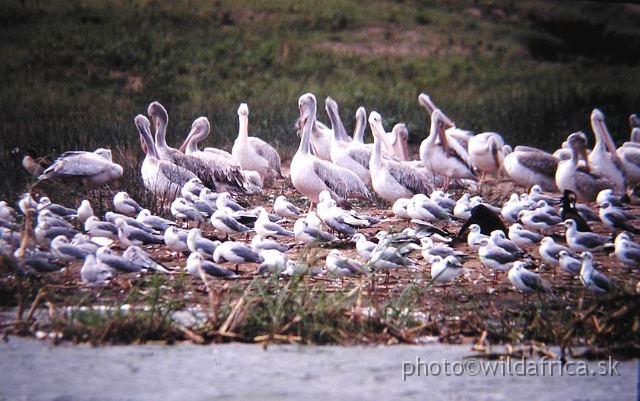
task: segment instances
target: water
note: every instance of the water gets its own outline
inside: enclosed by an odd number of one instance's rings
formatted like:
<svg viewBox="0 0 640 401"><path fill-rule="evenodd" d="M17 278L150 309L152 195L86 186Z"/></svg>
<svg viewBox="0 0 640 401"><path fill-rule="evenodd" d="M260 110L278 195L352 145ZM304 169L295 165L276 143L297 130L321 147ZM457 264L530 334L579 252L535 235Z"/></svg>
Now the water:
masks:
<svg viewBox="0 0 640 401"><path fill-rule="evenodd" d="M94 399L169 400L225 398L242 400L321 399L415 399L419 398L496 400L517 399L597 399L628 400L637 398L638 361L621 362L617 367L620 375L583 377L559 376L557 370L554 377L518 377L517 363L513 364L514 376L470 375L456 376L465 356L472 354L468 345L457 346L443 345L411 346L406 345L341 347L337 346L306 347L290 345L263 347L236 343L204 346L185 344L173 346L150 345L93 347L86 345L63 344L55 347L50 342L11 337L8 342L0 344L0 399L59 400ZM449 362L450 376L424 376L425 368L436 374L445 357ZM436 362L441 364L423 365L421 375L406 376L403 381L403 365L406 373L418 363ZM597 362L588 362L589 369L598 370Z"/></svg>

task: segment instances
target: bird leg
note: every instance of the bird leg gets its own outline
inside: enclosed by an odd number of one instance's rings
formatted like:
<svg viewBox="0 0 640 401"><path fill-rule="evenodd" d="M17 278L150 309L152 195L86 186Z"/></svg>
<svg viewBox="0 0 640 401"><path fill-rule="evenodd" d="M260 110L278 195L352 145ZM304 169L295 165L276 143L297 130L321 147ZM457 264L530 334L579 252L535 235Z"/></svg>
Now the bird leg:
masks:
<svg viewBox="0 0 640 401"><path fill-rule="evenodd" d="M449 176L445 176L444 179L443 191L447 192L446 191L448 190L450 183L450 178Z"/></svg>

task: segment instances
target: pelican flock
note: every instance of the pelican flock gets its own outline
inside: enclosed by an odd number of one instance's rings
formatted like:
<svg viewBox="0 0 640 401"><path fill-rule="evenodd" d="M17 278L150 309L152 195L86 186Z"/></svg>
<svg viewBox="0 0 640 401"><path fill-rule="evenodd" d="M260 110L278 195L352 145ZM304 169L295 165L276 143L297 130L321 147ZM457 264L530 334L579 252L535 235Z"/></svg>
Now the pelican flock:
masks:
<svg viewBox="0 0 640 401"><path fill-rule="evenodd" d="M640 246L631 235L640 233L634 208L621 202L630 185L638 183L639 146L634 139L617 149L604 123L604 114L595 108L590 117L596 143L588 156L588 137L579 131L568 135L565 142L571 157L561 160L545 150L508 144L508 134L485 132L476 134L460 129L423 93L417 102L429 112L429 131L409 139L408 124L397 124L387 133L381 112L358 107L352 139L340 118L336 101L328 96L324 102L331 128L319 122L316 95L307 92L298 98L299 147L287 167L275 148L262 138L249 136L247 103L239 103L239 131L230 153L218 147L199 149L197 144L207 139L212 127L207 117L197 117L179 150L167 144L168 111L158 102L151 102L146 115L136 115L132 132L141 140L139 188L126 188L119 182L125 171L108 149L66 152L40 174L40 180L77 180L86 185L113 185L109 208L103 219L93 199L80 199L72 208L54 204L44 193L24 193L14 210L7 201L0 202L1 248L4 256L16 261L22 274L58 274L64 266L78 270L77 280L90 287L108 286L122 274L177 274L183 270L196 280L233 280L264 275L321 274L336 287L365 276L405 285L407 273L417 285L450 284L437 291L454 292L459 285L474 285L480 280L493 289L485 296L496 297L495 287L506 286L524 294L535 293L544 298L567 289L556 275L564 275L596 296L619 289L623 282L613 275L617 264L636 271L640 263ZM34 218L33 241L22 245L18 232L21 219ZM281 186L265 186L259 197L247 193L252 175L265 182L279 180ZM479 195L497 190L502 192L486 201ZM363 141L368 127L372 131L373 143ZM420 146L407 146L422 140Z"/></svg>

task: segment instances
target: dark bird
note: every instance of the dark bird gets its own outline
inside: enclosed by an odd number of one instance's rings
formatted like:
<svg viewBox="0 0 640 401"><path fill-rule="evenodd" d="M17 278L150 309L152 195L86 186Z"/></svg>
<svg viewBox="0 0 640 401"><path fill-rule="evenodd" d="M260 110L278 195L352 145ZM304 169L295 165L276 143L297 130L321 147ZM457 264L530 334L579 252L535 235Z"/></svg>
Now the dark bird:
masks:
<svg viewBox="0 0 640 401"><path fill-rule="evenodd" d="M562 221L569 219L574 220L576 223L577 230L583 232L590 232L592 231L586 221L578 211L576 208L576 203L577 197L575 193L569 189L565 189L563 193L561 215Z"/></svg>
<svg viewBox="0 0 640 401"><path fill-rule="evenodd" d="M54 163L47 157L40 157L36 151L32 148L28 148L23 151L21 162L26 171L35 177L38 177L49 167ZM14 147L13 152L17 154L20 153L20 149Z"/></svg>
<svg viewBox="0 0 640 401"><path fill-rule="evenodd" d="M471 216L463 225L460 229L457 236L459 239L472 223L480 226L482 234L489 235L495 230L501 230L508 236L508 230L504 223L501 219L499 215L483 204L478 204L471 210Z"/></svg>

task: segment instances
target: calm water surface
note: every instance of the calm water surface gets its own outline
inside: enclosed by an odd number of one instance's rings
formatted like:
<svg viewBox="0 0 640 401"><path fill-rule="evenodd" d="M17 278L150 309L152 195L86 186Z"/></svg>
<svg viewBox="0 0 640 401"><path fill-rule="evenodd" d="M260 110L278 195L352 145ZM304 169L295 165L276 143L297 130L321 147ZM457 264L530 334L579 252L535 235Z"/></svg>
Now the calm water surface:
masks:
<svg viewBox="0 0 640 401"><path fill-rule="evenodd" d="M456 346L452 345L344 347L333 346L307 347L287 345L264 348L255 345L233 344L200 346L187 344L172 346L153 345L93 347L86 345L63 344L55 347L50 342L11 337L0 345L0 400L116 400L125 399L136 400L235 399L239 400L324 399L354 400L359 399L468 399L485 400L536 399L557 399L630 400L637 399L638 361L621 362L617 367L620 375L578 377L560 376L557 368L552 378L547 367L542 377L542 364L524 365L519 359L511 362L511 373L503 363L496 374L479 372L475 376L462 372L463 367L475 373L481 366L472 362L463 366L464 358L473 354L468 345ZM583 366L577 361L571 372L584 367L596 373L601 369L595 361ZM518 376L526 370L538 372L539 376ZM605 368L616 361L602 361ZM446 377L444 360L448 362Z"/></svg>

